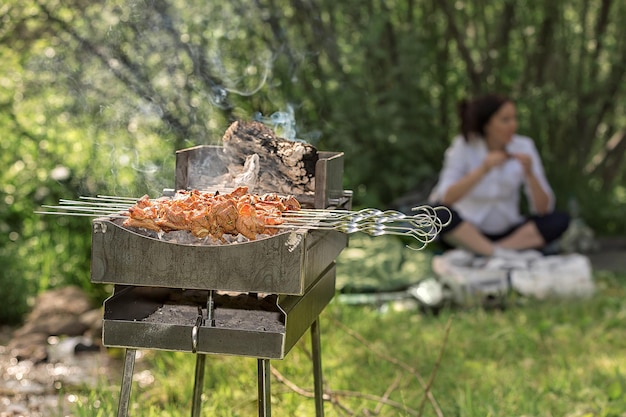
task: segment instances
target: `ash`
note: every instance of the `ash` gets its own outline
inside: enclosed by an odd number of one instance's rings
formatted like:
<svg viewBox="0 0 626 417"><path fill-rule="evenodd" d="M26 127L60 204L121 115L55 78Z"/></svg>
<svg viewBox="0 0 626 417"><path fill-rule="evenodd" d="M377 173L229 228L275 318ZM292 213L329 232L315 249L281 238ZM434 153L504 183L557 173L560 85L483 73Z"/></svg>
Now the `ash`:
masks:
<svg viewBox="0 0 626 417"><path fill-rule="evenodd" d="M215 307L213 311L214 327L240 330L282 333L285 329L283 316L277 306L277 296L272 294L264 295L259 295L244 293L218 293L214 298ZM205 322L207 317L206 300L207 291L186 291L182 294L174 295L153 313L141 321L150 323L188 326L195 326L199 315L199 306L202 312L202 317ZM210 326L207 322L203 326Z"/></svg>

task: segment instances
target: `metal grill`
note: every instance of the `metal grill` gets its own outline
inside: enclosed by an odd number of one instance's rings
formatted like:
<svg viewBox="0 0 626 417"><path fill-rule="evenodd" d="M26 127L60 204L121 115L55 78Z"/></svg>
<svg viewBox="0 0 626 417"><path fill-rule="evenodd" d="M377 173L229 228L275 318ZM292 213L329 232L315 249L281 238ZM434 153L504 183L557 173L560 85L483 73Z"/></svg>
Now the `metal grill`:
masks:
<svg viewBox="0 0 626 417"><path fill-rule="evenodd" d="M200 246L171 243L140 234L121 226L114 218L103 217L93 220L91 282L114 285L114 294L104 302L103 342L105 346L127 348L117 416L127 416L136 349L151 349L189 352L197 355L191 416L199 416L206 354L237 355L258 358L259 416L271 415L270 405L269 360L283 359L306 331L311 329L316 410L316 416L324 416L318 316L335 295L335 259L348 244L347 234L334 230L295 229L254 241L212 246ZM316 209L337 208L351 209L351 192L342 190L343 153L321 152L316 167L314 196L296 196L303 205ZM212 146L200 146L176 152L176 189L211 188L210 179L222 174L227 167L206 163L221 148Z"/></svg>

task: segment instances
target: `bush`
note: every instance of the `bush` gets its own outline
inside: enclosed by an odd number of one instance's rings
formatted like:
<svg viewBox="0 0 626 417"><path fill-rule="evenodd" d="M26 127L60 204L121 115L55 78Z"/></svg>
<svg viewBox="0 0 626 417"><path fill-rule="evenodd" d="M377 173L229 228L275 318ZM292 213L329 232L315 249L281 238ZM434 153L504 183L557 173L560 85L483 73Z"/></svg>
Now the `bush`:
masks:
<svg viewBox="0 0 626 417"><path fill-rule="evenodd" d="M0 309L0 324L15 324L19 323L24 315L28 310L28 297L34 292L29 287L29 283L25 280L21 271L17 245L15 242L2 242L2 246L3 250L0 254L0 262L3 266L0 275ZM12 236L13 235L9 235L9 240ZM2 236L3 240L7 237Z"/></svg>

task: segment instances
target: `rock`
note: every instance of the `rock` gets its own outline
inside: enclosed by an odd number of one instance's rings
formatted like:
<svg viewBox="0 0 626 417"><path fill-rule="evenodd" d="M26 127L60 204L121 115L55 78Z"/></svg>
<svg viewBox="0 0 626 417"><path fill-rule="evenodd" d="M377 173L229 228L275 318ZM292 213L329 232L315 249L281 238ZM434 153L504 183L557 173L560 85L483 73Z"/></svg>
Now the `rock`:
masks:
<svg viewBox="0 0 626 417"><path fill-rule="evenodd" d="M0 417L4 417L25 416L29 415L29 409L25 405L19 404L12 404L8 405L6 410L1 413L0 412Z"/></svg>
<svg viewBox="0 0 626 417"><path fill-rule="evenodd" d="M103 312L101 308L96 308L98 309L93 309L83 314L78 318L83 325L87 326L88 330L84 334L89 337L96 341L100 341L102 336Z"/></svg>
<svg viewBox="0 0 626 417"><path fill-rule="evenodd" d="M80 392L87 387L94 389L101 384L103 375L111 376L108 370L110 358L107 351L101 347L102 320L103 316L101 307L94 309L85 293L75 286L44 292L36 300L22 327L12 332L11 328L0 326L0 417L70 415L69 406L72 402L69 397L76 386ZM115 361L115 368L119 368L119 362Z"/></svg>
<svg viewBox="0 0 626 417"><path fill-rule="evenodd" d="M32 321L27 321L24 326L16 331L15 334L18 337L25 334L36 333L44 333L50 336L58 336L63 335L74 336L81 335L88 330L88 326L80 321L80 316L76 315L71 315L66 313L56 312L58 313L47 316L40 317L36 320Z"/></svg>
<svg viewBox="0 0 626 417"><path fill-rule="evenodd" d="M93 307L88 297L80 288L73 286L70 286L59 289L51 290L43 293L36 298L33 309L29 315L26 321L35 321L42 317L48 316L56 313L71 314L77 316L86 312Z"/></svg>
<svg viewBox="0 0 626 417"><path fill-rule="evenodd" d="M26 360L30 360L37 363L47 360L47 340L49 336L43 333L28 333L12 339L7 346L7 350L11 356L15 358L19 361Z"/></svg>
<svg viewBox="0 0 626 417"><path fill-rule="evenodd" d="M58 337L84 337L91 341L100 340L102 329L102 313L100 309L93 309L88 297L80 288L73 286L45 292L37 297L33 309L28 315L23 326L17 329L7 347L11 355L19 360L30 360L37 363L48 359L49 338L53 336ZM85 343L86 346L94 343Z"/></svg>

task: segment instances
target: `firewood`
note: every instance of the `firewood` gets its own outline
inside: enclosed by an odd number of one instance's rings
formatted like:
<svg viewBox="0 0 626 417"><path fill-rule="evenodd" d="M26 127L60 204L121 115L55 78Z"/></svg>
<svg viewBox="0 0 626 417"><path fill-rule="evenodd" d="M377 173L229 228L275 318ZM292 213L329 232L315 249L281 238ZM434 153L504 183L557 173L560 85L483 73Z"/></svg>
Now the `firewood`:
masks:
<svg viewBox="0 0 626 417"><path fill-rule="evenodd" d="M245 164L247 158L254 154L258 155L260 165L258 183L260 188L281 193L294 194L305 194L314 192L315 167L318 160L318 152L314 146L300 141L294 141L278 137L272 129L262 123L253 121L234 121L226 131L222 139L225 156L229 165L229 171L236 172Z"/></svg>

